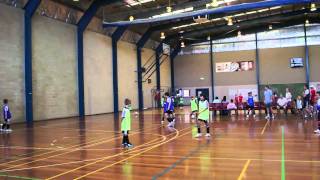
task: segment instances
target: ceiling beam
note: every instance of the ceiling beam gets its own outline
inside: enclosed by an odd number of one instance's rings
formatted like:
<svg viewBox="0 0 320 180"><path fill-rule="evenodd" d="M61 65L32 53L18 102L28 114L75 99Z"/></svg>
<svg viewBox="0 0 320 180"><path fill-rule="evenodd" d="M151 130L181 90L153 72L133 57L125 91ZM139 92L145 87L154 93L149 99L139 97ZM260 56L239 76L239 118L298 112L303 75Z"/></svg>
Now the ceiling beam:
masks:
<svg viewBox="0 0 320 180"><path fill-rule="evenodd" d="M223 25L219 26L209 26L201 29L197 29L189 31L183 33L183 37L186 38L198 38L196 37L206 38L210 35L219 34L225 34L225 33L239 30L247 28L253 25L253 26L257 24L260 26L263 25L271 23L275 21L286 21L292 19L297 19L306 16L306 10L300 10L298 11L276 15L258 18L253 19L251 20L243 21L232 26ZM169 43L173 41L176 42L180 38L181 34L174 34L172 35L167 37ZM262 27L266 29L265 25ZM320 11L318 10L317 9L316 13ZM315 15L315 13L311 14ZM309 16L311 16L310 13Z"/></svg>
<svg viewBox="0 0 320 180"><path fill-rule="evenodd" d="M275 30L283 28L297 25L304 24L305 19L303 18L299 18L301 19L288 20L290 21L282 22L281 24L275 25L273 26L273 30ZM255 26L242 29L241 30L242 34L250 34L264 32L266 31L266 27L263 27L259 25ZM213 40L217 40L227 38L234 37L238 36L237 31L233 31L228 33L223 33L215 35L212 35L211 38ZM210 42L205 38L201 38L203 39L195 40L187 40L186 39L185 44L189 45L194 44L206 42ZM320 19L313 17L308 19L313 23L320 23Z"/></svg>

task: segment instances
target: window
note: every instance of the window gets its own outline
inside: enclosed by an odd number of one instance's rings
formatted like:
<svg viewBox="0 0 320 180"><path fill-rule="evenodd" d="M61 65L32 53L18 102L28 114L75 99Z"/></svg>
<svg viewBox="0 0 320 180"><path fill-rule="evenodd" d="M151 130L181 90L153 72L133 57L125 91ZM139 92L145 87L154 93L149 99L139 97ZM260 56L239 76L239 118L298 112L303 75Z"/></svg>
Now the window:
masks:
<svg viewBox="0 0 320 180"><path fill-rule="evenodd" d="M305 46L304 31L304 25L297 25L299 26L294 26L271 31L261 32L257 34L258 47L259 49L274 48L294 47L301 46ZM213 52L241 51L242 50L252 50L256 48L255 41L255 34L250 34L237 37L227 38L213 41ZM306 27L307 43L309 45L320 45L320 24L311 24ZM210 52L210 46L209 42L203 42L205 43L195 44L187 48L184 48L180 54L202 54Z"/></svg>

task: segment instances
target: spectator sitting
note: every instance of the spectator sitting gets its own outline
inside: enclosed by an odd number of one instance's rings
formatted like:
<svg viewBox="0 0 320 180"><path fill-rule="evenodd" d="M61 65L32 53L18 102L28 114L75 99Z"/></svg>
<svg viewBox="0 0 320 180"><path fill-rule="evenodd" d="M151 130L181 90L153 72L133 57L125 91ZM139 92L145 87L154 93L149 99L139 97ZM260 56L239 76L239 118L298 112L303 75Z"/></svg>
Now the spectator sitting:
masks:
<svg viewBox="0 0 320 180"><path fill-rule="evenodd" d="M220 103L220 101L218 97L216 96L213 102L214 103Z"/></svg>
<svg viewBox="0 0 320 180"><path fill-rule="evenodd" d="M232 110L237 110L237 107L232 98L229 104L228 102L227 109L229 114L231 114Z"/></svg>
<svg viewBox="0 0 320 180"><path fill-rule="evenodd" d="M224 96L221 102L222 103L224 104L228 103L226 99L227 99L226 96ZM228 110L222 110L221 115L228 115Z"/></svg>
<svg viewBox="0 0 320 180"><path fill-rule="evenodd" d="M221 103L220 102L220 101L218 97L219 96L216 96L213 102L215 104ZM214 116L218 115L217 114L217 111L215 109L214 111Z"/></svg>
<svg viewBox="0 0 320 180"><path fill-rule="evenodd" d="M280 98L278 98L277 103L277 108L278 110L283 109L286 115L287 113L287 106L288 102L287 98L283 97L282 93L280 96Z"/></svg>

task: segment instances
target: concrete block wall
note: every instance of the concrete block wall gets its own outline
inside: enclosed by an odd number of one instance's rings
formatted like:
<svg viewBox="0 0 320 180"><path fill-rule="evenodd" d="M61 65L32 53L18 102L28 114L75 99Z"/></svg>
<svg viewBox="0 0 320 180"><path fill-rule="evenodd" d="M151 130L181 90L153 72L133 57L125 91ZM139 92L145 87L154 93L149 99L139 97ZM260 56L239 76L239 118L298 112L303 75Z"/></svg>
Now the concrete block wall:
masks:
<svg viewBox="0 0 320 180"><path fill-rule="evenodd" d="M76 27L50 18L35 15L33 18L33 35L32 39L33 43L32 51L33 55L33 87L34 119L39 120L62 118L74 116L78 116L78 95L77 72L76 31ZM25 117L24 112L25 108L24 91L24 62L23 39L23 10L0 4L0 85L0 99L7 98L9 99L15 122L24 121ZM111 38L88 30L84 34L84 63L86 115L108 113L113 111L112 65ZM123 106L123 102L124 98L131 98L135 110L138 106L137 80L136 65L136 45L125 42L119 41L118 46L119 96L119 105L120 111ZM155 73L152 77L152 84L143 84L143 88L145 99L145 107L151 107L151 89L156 86ZM170 64L160 66L163 85L170 85ZM143 63L153 55L155 51L148 49L143 49L142 59Z"/></svg>
<svg viewBox="0 0 320 180"><path fill-rule="evenodd" d="M32 36L33 44L32 48L33 58L33 101L34 119L37 120L49 119L76 116L78 113L77 90L77 72L76 49L76 43L75 39L76 31L76 27L72 25L53 20L49 18L36 15L33 18L33 38Z"/></svg>
<svg viewBox="0 0 320 180"><path fill-rule="evenodd" d="M13 113L13 119L15 122L25 120L24 86L24 62L23 53L24 49L23 44L23 10L14 8L0 3L0 100L2 104L2 99L7 98L9 101L11 110Z"/></svg>
<svg viewBox="0 0 320 180"><path fill-rule="evenodd" d="M113 112L113 87L112 64L112 55L111 38L94 32L89 31L85 31L84 36L84 64L85 98L86 115L90 115L108 113Z"/></svg>

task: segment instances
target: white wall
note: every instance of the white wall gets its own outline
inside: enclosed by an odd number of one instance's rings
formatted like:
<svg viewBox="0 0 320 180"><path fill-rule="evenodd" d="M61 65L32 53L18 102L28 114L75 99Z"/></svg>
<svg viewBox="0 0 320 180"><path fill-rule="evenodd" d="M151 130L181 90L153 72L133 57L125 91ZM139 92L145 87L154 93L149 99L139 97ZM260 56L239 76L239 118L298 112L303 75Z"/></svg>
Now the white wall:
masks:
<svg viewBox="0 0 320 180"><path fill-rule="evenodd" d="M24 111L25 107L24 94L24 61L23 50L24 52L23 43L23 10L11 7L0 3L0 100L2 104L2 99L8 98L10 106L13 116L13 122L23 121L25 119L25 115Z"/></svg>
<svg viewBox="0 0 320 180"><path fill-rule="evenodd" d="M77 86L77 76L76 47L75 35L76 33L76 27L72 25L56 21L50 18L35 15L33 18L32 27L32 31L33 35L32 39L33 43L32 49L33 57L33 101L34 119L37 120L60 118L74 116L78 115Z"/></svg>
<svg viewBox="0 0 320 180"><path fill-rule="evenodd" d="M119 110L121 110L123 106L124 101L125 97L131 99L132 103L132 108L137 110L138 106L138 102L137 81L136 83L137 77L137 72L136 74L137 67L137 63L136 46L132 44L121 41L119 41L118 44L118 77L119 99Z"/></svg>
<svg viewBox="0 0 320 180"><path fill-rule="evenodd" d="M85 107L86 115L100 114L105 113L113 112L113 91L112 60L112 56L111 39L104 35L89 31L85 31L84 36L84 64L85 98Z"/></svg>

